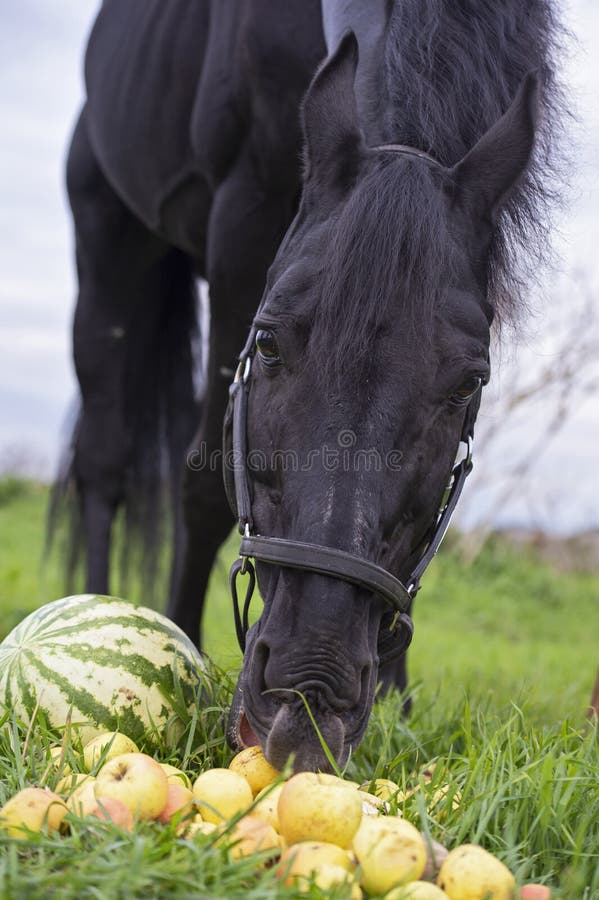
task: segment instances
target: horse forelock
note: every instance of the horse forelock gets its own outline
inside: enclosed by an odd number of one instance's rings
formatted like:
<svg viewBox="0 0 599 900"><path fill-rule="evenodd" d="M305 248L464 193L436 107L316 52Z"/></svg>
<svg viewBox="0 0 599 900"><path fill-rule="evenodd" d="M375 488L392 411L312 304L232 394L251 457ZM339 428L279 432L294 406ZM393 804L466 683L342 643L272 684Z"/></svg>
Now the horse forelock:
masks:
<svg viewBox="0 0 599 900"><path fill-rule="evenodd" d="M456 264L455 243L449 231L444 202L438 183L438 175L429 164L418 159L407 159L391 154L381 160L360 180L340 211L324 251L326 260L314 313L314 322L306 358L306 364L319 373L323 385L342 376L350 369L355 380L361 366L371 356L374 336L392 317L400 317L406 334L421 341L427 339L434 313L440 306L447 283Z"/></svg>

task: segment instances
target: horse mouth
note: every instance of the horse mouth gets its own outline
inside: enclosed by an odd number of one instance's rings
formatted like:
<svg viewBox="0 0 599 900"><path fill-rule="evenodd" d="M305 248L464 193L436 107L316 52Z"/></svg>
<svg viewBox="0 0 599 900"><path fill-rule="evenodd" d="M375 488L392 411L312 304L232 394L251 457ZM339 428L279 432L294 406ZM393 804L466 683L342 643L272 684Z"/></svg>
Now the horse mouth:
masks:
<svg viewBox="0 0 599 900"><path fill-rule="evenodd" d="M256 746L260 746L260 741L253 729L249 721L245 710L242 708L237 727L237 740L240 748L243 749Z"/></svg>
<svg viewBox="0 0 599 900"><path fill-rule="evenodd" d="M229 713L226 732L227 742L231 748L238 751L255 746L262 746L262 743L251 724L246 713L242 697L242 691L238 683L232 699L231 706Z"/></svg>

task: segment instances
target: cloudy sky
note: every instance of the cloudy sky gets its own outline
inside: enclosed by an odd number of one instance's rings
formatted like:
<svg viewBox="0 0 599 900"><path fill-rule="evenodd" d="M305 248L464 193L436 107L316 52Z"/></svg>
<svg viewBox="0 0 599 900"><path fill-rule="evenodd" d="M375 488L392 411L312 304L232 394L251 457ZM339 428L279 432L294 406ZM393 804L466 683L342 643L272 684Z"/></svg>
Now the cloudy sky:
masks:
<svg viewBox="0 0 599 900"><path fill-rule="evenodd" d="M86 38L98 4L89 0L21 0L4 8L0 33L0 112L2 124L0 159L0 467L10 459L28 460L38 471L51 472L60 444L62 423L76 394L70 356L70 325L75 294L71 229L63 184L64 157L70 133L82 96L82 59ZM587 292L599 299L599 64L595 53L599 42L599 3L595 0L571 0L565 7L565 19L579 42L567 64L566 77L580 120L572 132L576 165L570 209L560 217L557 247L561 259L557 270L545 278L544 298L518 352L504 345L501 366L496 365L494 392L481 415L481 439L489 428L497 432L485 447L477 447L478 488L469 490L463 501L462 520L472 522L491 515L495 521L549 526L562 531L599 525L598 496L599 396L573 395L567 427L540 449L534 443L550 422L557 401L555 393L529 406L520 416L507 417L503 406L515 383L527 385L543 370L559 364L560 340ZM539 462L517 485L516 491L507 491L497 476L532 449ZM572 279L576 272L584 272L583 282Z"/></svg>

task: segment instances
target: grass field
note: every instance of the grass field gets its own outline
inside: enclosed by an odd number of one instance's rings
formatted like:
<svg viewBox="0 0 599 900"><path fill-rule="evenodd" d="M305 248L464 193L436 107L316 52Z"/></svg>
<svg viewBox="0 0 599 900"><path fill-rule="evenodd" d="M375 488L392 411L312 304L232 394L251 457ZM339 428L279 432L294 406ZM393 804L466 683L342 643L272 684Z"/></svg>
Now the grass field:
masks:
<svg viewBox="0 0 599 900"><path fill-rule="evenodd" d="M420 765L438 758L433 785L415 792L405 815L449 847L467 841L480 842L508 864L520 883L531 880L549 882L563 900L599 900L599 755L596 737L585 718L599 656L598 574L560 573L495 538L469 568L449 546L428 572L415 611L415 638L409 657L415 709L409 721L401 721L397 696L379 700L363 743L349 763L348 776L362 781L374 776L390 777L404 785L413 783ZM82 823L68 838L43 838L28 846L0 839L0 897L261 897L294 896L276 884L272 871L255 880L248 865L233 865L203 841L186 841L148 823L131 837L108 826L84 827ZM55 560L39 573L47 489L30 484L0 482L0 637L31 609L61 595L60 571ZM222 721L232 680L219 672L239 666L226 583L226 566L236 547L232 539L213 574L206 627L207 650L217 666L212 684L213 699L189 736L187 757L174 756L192 771L228 762L230 756L222 735ZM0 726L0 802L25 783L36 782L44 768L48 739L41 725L32 732L23 753L24 731L8 721ZM426 795L444 783L462 794L460 808L427 810Z"/></svg>

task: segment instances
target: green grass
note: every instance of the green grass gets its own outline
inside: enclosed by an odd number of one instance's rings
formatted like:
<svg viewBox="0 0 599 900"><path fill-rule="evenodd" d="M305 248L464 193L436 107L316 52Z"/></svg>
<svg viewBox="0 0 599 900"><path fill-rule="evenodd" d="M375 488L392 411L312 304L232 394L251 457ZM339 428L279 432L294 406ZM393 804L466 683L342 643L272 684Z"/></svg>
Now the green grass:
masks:
<svg viewBox="0 0 599 900"><path fill-rule="evenodd" d="M464 566L452 548L443 551L426 576L415 614L415 634L410 663L414 710L408 722L401 719L399 698L392 695L379 699L364 740L348 765L347 776L362 781L375 776L390 777L405 787L421 786L409 799L405 814L420 828L450 847L466 841L480 842L509 865L519 882L540 881L553 885L564 900L599 900L599 755L596 735L584 720L597 666L598 574L559 573L496 538L471 567ZM206 838L187 841L152 823L140 826L134 835L80 820L67 838L40 837L27 843L0 839L0 896L73 898L154 897L232 897L271 898L294 895L277 885L271 869L256 879L249 864L234 864ZM0 637L29 610L61 595L59 565L53 560L41 579L39 561L43 540L45 489L26 483L4 490L0 481ZM214 666L199 714L190 721L180 750L169 758L195 773L210 766L227 764L231 754L224 742L223 723L233 681ZM0 722L0 803L25 784L38 782L46 767L50 736L41 721L29 732L17 722ZM233 536L212 575L206 626L207 649L219 666L229 671L239 665L226 582L226 568L236 549ZM448 800L431 810L427 799L444 783L462 796L455 811ZM431 785L418 776L419 769L432 759L438 760Z"/></svg>

